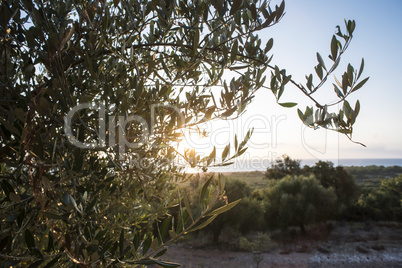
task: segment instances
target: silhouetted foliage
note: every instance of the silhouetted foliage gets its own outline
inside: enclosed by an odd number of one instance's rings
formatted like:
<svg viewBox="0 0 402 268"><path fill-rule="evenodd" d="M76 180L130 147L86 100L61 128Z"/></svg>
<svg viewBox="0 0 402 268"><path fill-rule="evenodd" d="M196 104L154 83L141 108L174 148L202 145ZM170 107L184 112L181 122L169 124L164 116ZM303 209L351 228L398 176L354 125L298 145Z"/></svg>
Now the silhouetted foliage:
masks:
<svg viewBox="0 0 402 268"><path fill-rule="evenodd" d="M274 6L268 1L189 1L124 0L80 1L4 0L0 2L0 147L1 225L0 242L3 266L12 266L103 267L157 265L168 267L179 266L157 260L169 245L187 233L205 227L219 215L230 209L238 203L225 203L224 180L212 185L209 178L201 188L197 203L190 203L173 182L186 178L182 166L173 160L182 159L189 166L205 170L212 165L226 164L244 153L252 131L248 131L241 140L228 144L218 158L215 148L203 159L193 148L179 153L175 145L182 140L182 128L199 131L198 125L209 120L235 118L243 113L257 90L264 88L272 92L278 104L284 107L294 107L297 103L281 101L286 85L293 85L311 101L311 107L297 111L302 122L312 128L324 127L330 128L351 138L352 130L360 109L360 103L351 106L346 99L368 81L361 78L364 60L356 70L349 64L334 92L340 102L332 104L316 101L315 95L332 76L351 41L356 25L354 20L345 20L345 29L338 28L331 40L330 57L326 61L317 53L316 75L309 74L304 83L295 82L284 68L271 64L273 38L263 44L257 33L278 23L285 13L285 3ZM172 208L178 210L174 219L169 213ZM197 214L192 214L193 207L198 207Z"/></svg>
<svg viewBox="0 0 402 268"><path fill-rule="evenodd" d="M287 155L283 155L282 158L275 159L276 163L272 163L270 168L268 168L265 174L265 178L268 179L272 179L276 180L281 179L286 176L289 175L300 175L302 170L300 164L301 161L292 159Z"/></svg>

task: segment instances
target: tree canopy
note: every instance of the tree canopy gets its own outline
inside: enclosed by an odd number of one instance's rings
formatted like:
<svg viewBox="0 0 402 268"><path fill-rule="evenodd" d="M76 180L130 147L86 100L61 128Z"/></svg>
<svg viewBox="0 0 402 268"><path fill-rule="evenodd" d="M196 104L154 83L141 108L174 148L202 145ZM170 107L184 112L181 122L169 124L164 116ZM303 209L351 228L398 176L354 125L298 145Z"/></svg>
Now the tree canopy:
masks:
<svg viewBox="0 0 402 268"><path fill-rule="evenodd" d="M291 176L289 175L279 180L274 180L270 181L270 187L264 190L266 217L268 224L271 228L286 228L293 225L300 227L302 233L306 234L305 225L309 223L313 223L334 218L336 198L333 188L325 189L313 175L308 176Z"/></svg>
<svg viewBox="0 0 402 268"><path fill-rule="evenodd" d="M334 167L333 163L329 161L317 161L314 166L308 166L306 165L302 168L300 164L300 160L291 159L288 155L283 155L282 158L276 159L276 163L274 163L266 170L264 178L270 180L279 180L289 175L292 176L296 176L300 175L307 176L313 175L323 187L327 189L332 187L338 199L338 204L340 211L353 204L356 200L358 196L358 188L353 176L351 175L341 166Z"/></svg>
<svg viewBox="0 0 402 268"><path fill-rule="evenodd" d="M208 157L201 158L193 148L181 154L174 145L182 139L182 128L197 129L198 125L208 120L234 118L243 112L257 90L264 89L272 91L278 103L285 107L293 107L297 103L284 103L280 100L286 85L294 85L311 100L312 106L297 112L307 126L330 128L351 138L352 128L360 109L359 101L353 107L345 100L349 95L363 86L368 78L361 79L364 61L357 70L350 65L333 86L340 101L333 103L322 103L314 96L332 76L352 38L356 24L353 20L345 21L345 27L338 27L330 43L330 57L325 60L318 52L315 73L307 75L304 83L298 83L281 67L272 64L272 38L264 45L257 33L277 24L285 14L285 2L274 6L265 1L235 1L105 0L94 1L66 0L45 1L39 0L9 1L3 0L0 7L0 96L1 222L0 245L2 265L66 266L72 263L79 267L159 264L164 267L174 267L178 265L157 260L170 244L186 233L203 227L237 203L231 203L217 209L215 205L224 199L224 181L213 187L208 179L201 191L199 204L190 204L172 182L184 178L183 169L175 160L182 158L192 167L206 168L212 165L224 165L244 153L252 131L247 132L242 141L234 140L218 158L215 148ZM192 215L191 206L200 206L200 214ZM341 102L342 109L333 110ZM170 213L173 207L178 213Z"/></svg>
<svg viewBox="0 0 402 268"><path fill-rule="evenodd" d="M345 208L353 204L356 200L358 196L358 189L357 185L353 176L351 175L341 166L334 167L332 162L319 161L312 167L305 166L303 169L303 174L313 174L320 183L322 185L326 188L333 188L338 198L339 205L344 208Z"/></svg>
<svg viewBox="0 0 402 268"><path fill-rule="evenodd" d="M265 179L269 179L267 180L273 179L277 180L281 179L287 175L300 175L302 170L301 166L300 165L300 160L291 159L288 155L283 155L282 158L277 158L274 163L272 163L270 167L267 170L265 174Z"/></svg>

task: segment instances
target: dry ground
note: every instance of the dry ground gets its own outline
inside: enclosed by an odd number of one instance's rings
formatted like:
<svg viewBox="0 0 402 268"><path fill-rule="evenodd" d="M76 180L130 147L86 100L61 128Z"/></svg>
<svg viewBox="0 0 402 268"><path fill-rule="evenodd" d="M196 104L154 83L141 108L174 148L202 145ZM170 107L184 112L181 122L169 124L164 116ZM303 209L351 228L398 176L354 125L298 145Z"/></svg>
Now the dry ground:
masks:
<svg viewBox="0 0 402 268"><path fill-rule="evenodd" d="M232 268L263 267L402 267L402 225L395 223L347 223L341 224L337 223L330 234L325 234L316 230L310 230L308 237L297 236L292 238L277 237L273 236L280 244L275 250L266 253L252 252L233 252L224 247L192 248L187 242L172 246L163 259L177 262L188 268L203 267L228 267Z"/></svg>

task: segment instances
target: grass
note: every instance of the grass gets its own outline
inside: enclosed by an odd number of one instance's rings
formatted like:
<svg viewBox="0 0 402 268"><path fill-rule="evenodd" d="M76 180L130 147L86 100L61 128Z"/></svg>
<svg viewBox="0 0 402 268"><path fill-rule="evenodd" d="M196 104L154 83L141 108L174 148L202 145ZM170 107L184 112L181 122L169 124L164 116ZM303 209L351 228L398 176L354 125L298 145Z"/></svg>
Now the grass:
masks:
<svg viewBox="0 0 402 268"><path fill-rule="evenodd" d="M252 190L266 188L268 185L268 180L264 179L264 173L266 172L260 171L250 171L246 172L229 172L221 173L228 179L238 179L243 181L247 183L247 184Z"/></svg>
<svg viewBox="0 0 402 268"><path fill-rule="evenodd" d="M227 179L236 179L241 180L247 183L247 184L252 190L264 188L268 186L268 180L264 179L264 171L247 171L243 172L226 172L220 173ZM195 174L188 174L188 179L190 175L191 175L191 178L184 181L180 181L176 183L181 187L186 187L190 185L190 181L196 179L197 176L201 175L201 177L208 177L212 175L217 179L218 173L193 173Z"/></svg>
<svg viewBox="0 0 402 268"><path fill-rule="evenodd" d="M223 172L222 174L228 179L238 179L246 182L249 187L253 190L265 188L268 186L268 180L264 179L265 171L245 171L243 172ZM366 178L360 178L356 180L357 185L363 189L369 189L378 188L380 185L382 176L366 174ZM184 182L180 182L178 183L181 187L185 187L189 185L189 179ZM205 174L205 176L209 176L214 173L198 173L202 176ZM195 172L192 177L197 176ZM217 176L218 172L213 175Z"/></svg>

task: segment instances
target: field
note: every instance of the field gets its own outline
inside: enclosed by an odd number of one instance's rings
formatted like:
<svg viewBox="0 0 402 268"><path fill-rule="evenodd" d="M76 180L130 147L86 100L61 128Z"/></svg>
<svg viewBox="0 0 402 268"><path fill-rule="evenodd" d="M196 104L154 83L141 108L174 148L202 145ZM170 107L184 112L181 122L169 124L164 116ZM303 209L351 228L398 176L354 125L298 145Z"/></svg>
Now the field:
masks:
<svg viewBox="0 0 402 268"><path fill-rule="evenodd" d="M265 249L258 249L251 252L247 252L231 249L229 244L222 243L218 245L208 242L209 238L204 232L197 236L193 235L180 243L172 246L165 257L166 260L179 262L185 267L302 267L402 267L402 223L378 221L357 222L335 221L307 226L308 234L305 236L301 234L298 228L291 228L285 232L275 231L268 233L271 240L266 242L271 245ZM402 172L402 168L365 167L344 168L355 177L357 185L362 189L376 189L381 184L381 180L396 176ZM267 188L268 180L264 179L264 171L251 171L249 172L229 172L221 173L228 179L238 179L246 183L253 190ZM186 181L183 186L188 186L190 182ZM262 234L255 234L256 238Z"/></svg>
<svg viewBox="0 0 402 268"><path fill-rule="evenodd" d="M226 179L238 179L243 181L247 183L251 188L253 190L266 187L268 186L268 180L264 180L264 172L260 171L248 171L246 172L225 172L221 173L222 175L226 177ZM207 177L213 175L217 177L218 173L193 173L195 174L189 174L188 179L183 182L178 182L177 184L181 187L185 187L189 185L190 184L190 180L193 179L198 176L202 176Z"/></svg>
<svg viewBox="0 0 402 268"><path fill-rule="evenodd" d="M225 177L233 179L237 179L245 181L251 188L253 190L261 188L264 188L268 186L268 180L264 179L264 172L260 171L251 171L247 172L228 172L222 173Z"/></svg>
<svg viewBox="0 0 402 268"><path fill-rule="evenodd" d="M369 167L345 167L345 170L350 174L355 177L356 182L359 187L366 188L375 188L379 186L382 178L387 178L394 177L402 173L402 168L400 167L392 171L385 171L381 172L381 167L378 167L378 169L373 169ZM264 179L264 171L246 171L244 172L224 172L220 174L224 175L228 179L237 179L241 180L245 182L250 186L252 190L264 188L268 186L268 180ZM188 181L180 185L184 186L188 185ZM380 171L377 170L380 169Z"/></svg>

